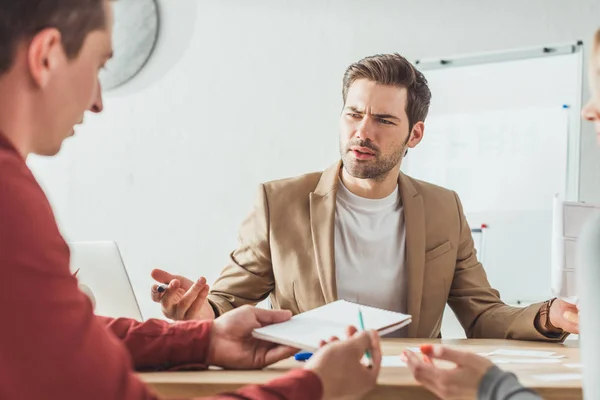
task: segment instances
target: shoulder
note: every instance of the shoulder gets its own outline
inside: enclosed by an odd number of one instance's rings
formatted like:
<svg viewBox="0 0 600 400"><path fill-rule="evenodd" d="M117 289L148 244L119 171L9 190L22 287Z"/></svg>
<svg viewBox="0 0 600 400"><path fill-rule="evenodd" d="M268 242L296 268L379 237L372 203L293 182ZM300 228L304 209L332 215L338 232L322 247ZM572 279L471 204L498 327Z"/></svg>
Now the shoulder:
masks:
<svg viewBox="0 0 600 400"><path fill-rule="evenodd" d="M312 172L293 177L266 182L262 184L262 186L266 196L270 199L282 201L292 200L299 197L306 197L308 200L308 195L315 190L322 176L323 172Z"/></svg>
<svg viewBox="0 0 600 400"><path fill-rule="evenodd" d="M429 199L435 199L440 197L446 200L456 199L457 195L455 191L428 182L416 179L406 175L405 176L409 182L410 182L417 192L424 196L424 198Z"/></svg>
<svg viewBox="0 0 600 400"><path fill-rule="evenodd" d="M18 155L0 149L0 200L0 231L1 241L0 246L17 245L19 240L30 246L34 246L36 240L40 239L43 235L56 225L51 207L44 193L26 164ZM58 232L57 228L51 231Z"/></svg>

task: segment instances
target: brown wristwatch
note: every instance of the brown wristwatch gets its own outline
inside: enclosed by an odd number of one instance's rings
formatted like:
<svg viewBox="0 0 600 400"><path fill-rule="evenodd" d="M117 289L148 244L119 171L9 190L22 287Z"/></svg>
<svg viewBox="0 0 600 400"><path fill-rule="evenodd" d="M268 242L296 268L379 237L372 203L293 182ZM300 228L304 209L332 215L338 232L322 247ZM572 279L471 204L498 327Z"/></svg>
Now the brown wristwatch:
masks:
<svg viewBox="0 0 600 400"><path fill-rule="evenodd" d="M565 333L563 329L555 327L550 321L549 315L551 306L556 299L557 298L553 298L543 303L543 304L539 311L536 320L536 329L542 334L546 336L553 337L559 336Z"/></svg>

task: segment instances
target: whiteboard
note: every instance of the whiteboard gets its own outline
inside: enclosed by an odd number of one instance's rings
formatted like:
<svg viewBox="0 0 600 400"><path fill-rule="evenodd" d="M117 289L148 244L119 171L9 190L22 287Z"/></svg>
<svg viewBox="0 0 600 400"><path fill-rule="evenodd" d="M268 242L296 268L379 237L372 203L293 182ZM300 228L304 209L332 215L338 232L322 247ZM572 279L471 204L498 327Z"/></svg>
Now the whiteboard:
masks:
<svg viewBox="0 0 600 400"><path fill-rule="evenodd" d="M431 112L425 122L425 134L421 143L409 152L402 166L403 171L409 175L456 191L461 199L468 222L472 228L487 226L484 235L473 233L478 254L485 254L482 260L492 286L499 290L504 301L510 303L541 301L551 297L552 206L554 195L576 200L578 194L579 158L579 119L582 59L580 52L567 55L502 61L428 70L423 71L429 82L432 93Z"/></svg>

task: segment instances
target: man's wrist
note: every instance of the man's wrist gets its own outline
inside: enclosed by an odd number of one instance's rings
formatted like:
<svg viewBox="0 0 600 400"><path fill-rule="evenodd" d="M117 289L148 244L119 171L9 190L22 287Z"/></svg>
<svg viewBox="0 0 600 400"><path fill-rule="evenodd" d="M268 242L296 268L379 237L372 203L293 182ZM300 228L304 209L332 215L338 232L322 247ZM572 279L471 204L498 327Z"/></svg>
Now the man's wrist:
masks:
<svg viewBox="0 0 600 400"><path fill-rule="evenodd" d="M538 331L542 334L549 337L557 337L564 334L564 330L560 328L556 327L551 323L550 316L550 310L552 305L556 298L553 298L543 303L536 317L535 326Z"/></svg>

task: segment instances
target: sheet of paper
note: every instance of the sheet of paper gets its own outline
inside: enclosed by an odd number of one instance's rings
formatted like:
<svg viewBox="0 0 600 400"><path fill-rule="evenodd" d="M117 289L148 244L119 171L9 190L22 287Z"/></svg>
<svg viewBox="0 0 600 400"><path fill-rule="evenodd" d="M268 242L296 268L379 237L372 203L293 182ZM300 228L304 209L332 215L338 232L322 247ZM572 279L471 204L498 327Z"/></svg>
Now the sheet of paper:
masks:
<svg viewBox="0 0 600 400"><path fill-rule="evenodd" d="M333 336L344 338L346 329L350 324L359 327L358 313L360 308L366 329L374 329L385 333L399 329L410 322L410 315L360 305L342 300L337 301L295 316L289 321L260 328L254 330L253 335L258 338L295 347L313 350L318 349L321 340L328 340Z"/></svg>
<svg viewBox="0 0 600 400"><path fill-rule="evenodd" d="M552 364L561 363L561 360L556 358L511 358L513 359L505 358L491 358L491 361L496 364Z"/></svg>
<svg viewBox="0 0 600 400"><path fill-rule="evenodd" d="M565 367L573 369L580 369L582 368L582 364L580 363L568 363L563 365L565 366Z"/></svg>
<svg viewBox="0 0 600 400"><path fill-rule="evenodd" d="M382 359L382 367L406 367L407 365L401 358L398 354L394 356L383 356Z"/></svg>
<svg viewBox="0 0 600 400"><path fill-rule="evenodd" d="M566 373L564 374L548 374L534 375L533 378L539 380L549 382L565 381L576 380L582 380L582 374L578 373Z"/></svg>
<svg viewBox="0 0 600 400"><path fill-rule="evenodd" d="M503 349L499 349L489 353L489 356L499 356L522 357L528 357L533 358L531 357L550 358L565 358L561 355L558 355L554 352L546 351L524 350Z"/></svg>

